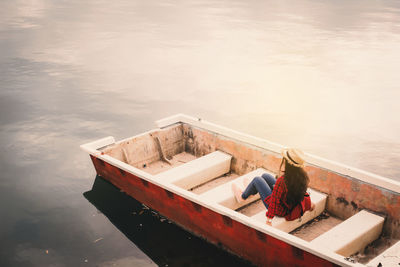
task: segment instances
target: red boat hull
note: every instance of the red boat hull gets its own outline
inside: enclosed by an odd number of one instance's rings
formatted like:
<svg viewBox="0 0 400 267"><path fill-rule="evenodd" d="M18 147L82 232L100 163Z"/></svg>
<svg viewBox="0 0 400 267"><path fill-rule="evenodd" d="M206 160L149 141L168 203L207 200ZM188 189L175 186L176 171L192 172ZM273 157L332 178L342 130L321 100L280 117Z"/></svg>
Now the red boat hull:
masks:
<svg viewBox="0 0 400 267"><path fill-rule="evenodd" d="M226 216L220 214L156 185L151 183L91 155L92 160L98 175L109 181L127 194L161 214L190 232L243 258L248 260L258 266L339 266L333 263L264 233L247 226Z"/></svg>

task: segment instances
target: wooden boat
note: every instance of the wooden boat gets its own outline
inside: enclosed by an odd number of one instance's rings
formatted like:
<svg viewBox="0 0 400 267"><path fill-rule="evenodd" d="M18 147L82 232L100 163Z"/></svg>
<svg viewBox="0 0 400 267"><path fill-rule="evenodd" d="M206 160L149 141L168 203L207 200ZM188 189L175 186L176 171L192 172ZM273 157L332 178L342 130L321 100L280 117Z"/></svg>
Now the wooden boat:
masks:
<svg viewBox="0 0 400 267"><path fill-rule="evenodd" d="M306 153L307 169L310 179L310 195L316 207L312 212L308 211L299 220L289 221L277 216L273 218L272 227L266 224L265 209L258 196L251 197L241 204L236 201L231 190L232 183L241 184L246 177L252 178L265 172L273 174L277 172L281 161L281 145L235 131L200 119L179 114L156 122L158 128L145 133L116 142L113 137L107 137L81 146L90 156L98 175L109 181L127 194L173 221L185 229L259 266L397 266L400 262L400 183L380 176L337 163Z"/></svg>

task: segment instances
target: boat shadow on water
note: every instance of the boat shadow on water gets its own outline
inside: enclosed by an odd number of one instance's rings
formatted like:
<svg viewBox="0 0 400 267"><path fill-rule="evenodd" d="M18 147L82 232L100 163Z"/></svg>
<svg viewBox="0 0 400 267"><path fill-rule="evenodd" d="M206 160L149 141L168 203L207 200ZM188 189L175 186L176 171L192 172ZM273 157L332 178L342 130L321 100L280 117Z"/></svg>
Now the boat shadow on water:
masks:
<svg viewBox="0 0 400 267"><path fill-rule="evenodd" d="M84 197L109 219L121 232L148 256L159 266L253 266L252 264L229 253L184 230L156 212L129 196L101 177L96 175L92 190L83 193Z"/></svg>

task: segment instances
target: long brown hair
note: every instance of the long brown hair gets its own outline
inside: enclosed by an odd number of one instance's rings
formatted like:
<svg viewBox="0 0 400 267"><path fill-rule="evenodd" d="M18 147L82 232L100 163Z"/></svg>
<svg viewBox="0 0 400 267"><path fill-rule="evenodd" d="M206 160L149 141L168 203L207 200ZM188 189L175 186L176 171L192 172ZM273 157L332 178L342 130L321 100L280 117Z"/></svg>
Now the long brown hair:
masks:
<svg viewBox="0 0 400 267"><path fill-rule="evenodd" d="M302 201L308 187L309 182L309 178L307 174L304 169L300 167L296 167L288 163L287 160L283 159L285 163L284 180L288 191L287 196L286 202L288 205L293 207Z"/></svg>

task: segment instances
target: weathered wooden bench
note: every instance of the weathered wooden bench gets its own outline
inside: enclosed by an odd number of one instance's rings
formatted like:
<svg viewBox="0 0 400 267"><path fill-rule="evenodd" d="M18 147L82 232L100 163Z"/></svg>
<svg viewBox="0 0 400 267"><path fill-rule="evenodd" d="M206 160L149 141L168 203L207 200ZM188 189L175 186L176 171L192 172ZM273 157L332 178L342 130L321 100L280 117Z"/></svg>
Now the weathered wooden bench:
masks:
<svg viewBox="0 0 400 267"><path fill-rule="evenodd" d="M238 203L236 200L231 189L233 182L241 186L243 182L243 180L248 178L250 180L257 176L260 176L264 173L275 175L262 168L259 168L255 170L239 177L229 182L212 189L202 194L201 193L202 198L215 202L235 210L259 199L260 199L259 194L250 197L244 201ZM289 232L295 229L316 217L324 211L326 202L326 194L310 189L309 190L312 202L316 205L312 212L308 211L301 218L301 220L297 219L293 221L286 221L286 218L275 216L272 222L272 226L287 232ZM254 220L266 222L266 209L264 209L252 217Z"/></svg>
<svg viewBox="0 0 400 267"><path fill-rule="evenodd" d="M318 216L324 211L327 197L326 194L321 193L315 190L309 188L307 191L309 192L311 200L315 205L314 210L305 212L301 218L292 221L288 221L283 217L275 216L272 221L272 227L276 228L286 232L290 232ZM253 215L252 217L254 220L261 221L266 223L266 210Z"/></svg>
<svg viewBox="0 0 400 267"><path fill-rule="evenodd" d="M232 209L237 209L241 207L257 200L260 198L258 194L251 196L244 201L240 202L237 202L234 196L231 188L233 183L235 183L241 187L245 178L250 180L257 176L261 176L262 174L268 172L264 169L260 168L239 177L233 180L221 185L201 194L202 198L215 202Z"/></svg>
<svg viewBox="0 0 400 267"><path fill-rule="evenodd" d="M384 218L364 210L362 210L318 237L311 241L312 244L322 247L324 247L337 253L344 256L349 256L364 249L367 245L378 238L381 233L384 221Z"/></svg>
<svg viewBox="0 0 400 267"><path fill-rule="evenodd" d="M232 156L227 154L220 151L216 151L181 165L158 174L154 176L157 180L172 183L185 189L189 189L218 177L230 171L230 167L231 161Z"/></svg>

